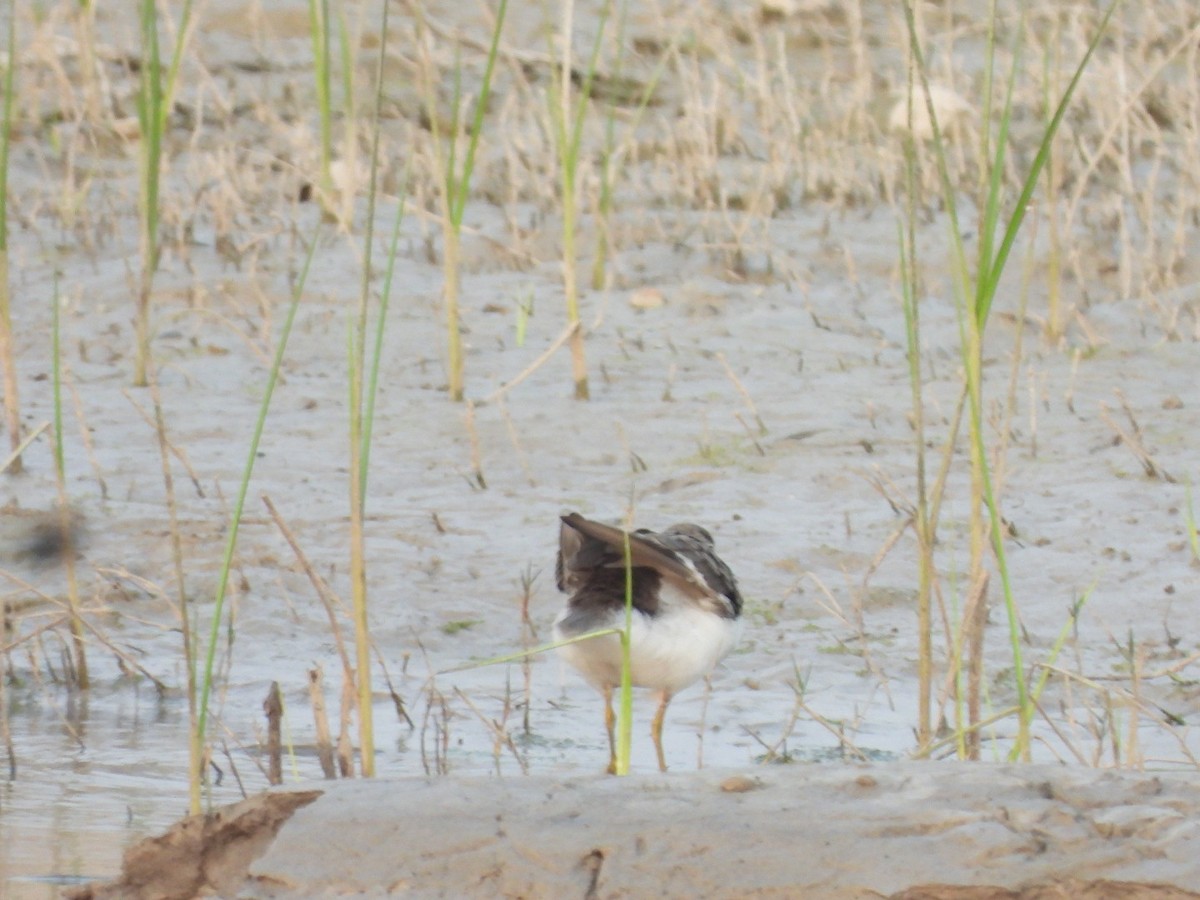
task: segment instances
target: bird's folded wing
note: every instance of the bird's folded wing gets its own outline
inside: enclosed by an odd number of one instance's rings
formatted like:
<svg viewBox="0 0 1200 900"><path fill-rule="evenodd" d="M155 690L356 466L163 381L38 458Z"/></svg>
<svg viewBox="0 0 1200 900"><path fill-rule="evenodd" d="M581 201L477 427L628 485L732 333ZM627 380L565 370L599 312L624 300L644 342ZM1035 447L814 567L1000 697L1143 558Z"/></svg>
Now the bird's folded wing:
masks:
<svg viewBox="0 0 1200 900"><path fill-rule="evenodd" d="M562 516L563 524L560 537L560 554L570 568L594 567L600 564L611 567L624 565L626 536L628 540L630 564L635 567L648 567L692 590L714 599L721 597L689 561L674 551L636 533L587 519L575 512ZM599 543L616 554L606 554L604 559L589 553L587 542L580 540L579 534Z"/></svg>

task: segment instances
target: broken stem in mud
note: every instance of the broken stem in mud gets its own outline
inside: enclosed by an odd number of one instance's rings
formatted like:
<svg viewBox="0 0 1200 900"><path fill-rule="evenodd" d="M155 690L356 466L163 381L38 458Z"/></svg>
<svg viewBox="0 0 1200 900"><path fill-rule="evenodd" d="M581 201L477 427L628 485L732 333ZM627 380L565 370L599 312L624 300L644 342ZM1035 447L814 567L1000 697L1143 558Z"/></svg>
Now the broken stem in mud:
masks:
<svg viewBox="0 0 1200 900"><path fill-rule="evenodd" d="M263 704L264 712L267 719L267 733L268 783L273 786L282 785L282 755L281 722L283 711L283 703L278 681L272 681L266 698Z"/></svg>
<svg viewBox="0 0 1200 900"><path fill-rule="evenodd" d="M963 613L964 642L967 648L967 679L966 692L967 720L968 726L974 726L982 718L982 695L984 672L984 637L988 614L987 592L989 577L987 570L981 570L967 598ZM970 760L978 760L980 756L980 729L969 727L965 730L959 729L965 735L959 746L960 756Z"/></svg>
<svg viewBox="0 0 1200 900"><path fill-rule="evenodd" d="M520 577L521 596L520 600L521 634L523 648L527 649L538 642L538 637L536 627L529 613L533 590L537 575L530 566L526 566ZM532 670L531 657L527 656L521 660L524 688L523 718L522 725L524 734L528 737L532 733L531 724L532 688Z"/></svg>
<svg viewBox="0 0 1200 900"><path fill-rule="evenodd" d="M314 719L316 752L324 777L330 780L336 779L337 773L334 762L334 753L324 695L323 668L319 664L309 671L309 691Z"/></svg>
<svg viewBox="0 0 1200 900"><path fill-rule="evenodd" d="M315 569L299 544L294 534L282 517L269 496L263 495L262 499L272 519L295 555L298 563L310 582L328 617L330 630L342 668L342 684L337 753L339 769L343 777L353 777L354 771L352 746L349 735L352 711L357 707L356 680L335 606L344 606L328 584ZM310 674L310 691L320 689L320 685L312 687ZM313 697L315 715L317 699Z"/></svg>

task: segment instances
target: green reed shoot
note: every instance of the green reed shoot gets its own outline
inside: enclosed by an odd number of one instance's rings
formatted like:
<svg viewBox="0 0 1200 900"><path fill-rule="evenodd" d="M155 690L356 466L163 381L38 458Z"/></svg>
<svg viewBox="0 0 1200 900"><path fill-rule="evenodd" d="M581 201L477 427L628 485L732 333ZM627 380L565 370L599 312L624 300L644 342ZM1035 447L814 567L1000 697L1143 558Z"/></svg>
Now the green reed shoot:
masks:
<svg viewBox="0 0 1200 900"><path fill-rule="evenodd" d="M577 182L584 123L606 24L611 11L611 3L605 3L601 10L596 37L580 89L576 108L572 114L572 47L574 0L566 0L563 4L563 21L560 33L562 44L561 68L556 74L549 97L551 122L559 166L562 231L562 265L567 318L572 330L570 341L575 398L585 400L590 397L582 324L580 320L576 244L578 193Z"/></svg>
<svg viewBox="0 0 1200 900"><path fill-rule="evenodd" d="M142 52L137 110L141 130L140 175L141 188L139 205L141 266L135 323L136 336L134 386L145 386L147 382L147 360L150 350L149 318L152 286L159 259L159 199L164 100L158 31L156 0L141 0L140 13Z"/></svg>
<svg viewBox="0 0 1200 900"><path fill-rule="evenodd" d="M423 67L425 100L435 147L434 159L437 167L443 243L442 263L444 280L443 289L447 334L448 393L454 402L464 400L464 371L458 302L461 279L460 262L461 230L479 143L489 100L501 35L507 12L508 0L501 0L497 10L483 74L474 107L464 156L460 164L458 158L458 144L462 110L462 68L456 52L456 61L450 121L447 126L442 124L432 74L433 62L427 59ZM424 20L419 18L422 44L427 31Z"/></svg>
<svg viewBox="0 0 1200 900"><path fill-rule="evenodd" d="M313 60L318 118L319 150L318 194L326 203L332 187L331 167L332 163L331 57L328 0L309 0L310 31L313 50Z"/></svg>
<svg viewBox="0 0 1200 900"><path fill-rule="evenodd" d="M386 3L383 9L373 121L373 128L359 306L356 325L349 336L348 349L350 393L350 464L351 577L356 643L357 682L362 774L367 777L375 775L372 695L370 671L370 647L364 530L371 440L386 321L405 206L404 193L407 186L407 169L393 228L379 310L375 325L373 352L368 380L365 386L367 329L371 281L375 212L377 207L380 128L388 29L388 9Z"/></svg>
<svg viewBox="0 0 1200 900"><path fill-rule="evenodd" d="M18 450L21 444L21 428L18 384L12 328L7 231L8 168L11 130L12 126L16 61L15 30L16 12L10 6L7 39L8 64L3 71L3 104L0 110L0 221L0 368L3 372L5 423L14 456L9 466L14 475L22 471L22 459Z"/></svg>
<svg viewBox="0 0 1200 900"><path fill-rule="evenodd" d="M333 31L329 0L309 0L308 9L318 127L318 169L315 180L317 198L326 221L336 221L347 227L352 219L354 194L347 181L345 190L339 191L333 176L334 150L333 122L334 70ZM355 95L355 34L350 29L344 4L337 4L336 11L338 61L340 65L344 135L342 149L343 159L351 178L357 170L357 125Z"/></svg>
<svg viewBox="0 0 1200 900"><path fill-rule="evenodd" d="M956 266L956 296L960 330L960 349L965 375L971 467L971 563L968 584L979 584L983 568L982 552L985 542L990 542L1002 588L1008 622L1018 714L1018 734L1012 750L1013 758L1028 758L1030 750L1030 725L1035 707L1029 695L1022 658L1018 612L1010 581L999 504L994 489L984 429L982 369L984 337L989 314L1008 258L1050 154L1053 140L1079 81L1119 1L1113 0L1106 10L1095 35L1042 134L1040 145L1001 233L999 244L995 242L1002 217L1004 170L1014 86L1020 60L1024 21L1016 26L1012 68L1008 74L1003 104L998 111L998 130L993 144L987 130L992 119L992 86L995 70L997 9L993 3L988 29L982 122L985 130L981 162L986 184L980 204L979 251L972 274L957 216L956 192L949 174L944 137L938 125L928 81L928 70L918 34L911 2L904 6L913 62L934 134L933 147L947 213Z"/></svg>
<svg viewBox="0 0 1200 900"><path fill-rule="evenodd" d="M160 259L160 183L164 136L190 24L191 0L184 0L180 25L166 80L164 84L158 29L159 24L156 0L141 0L140 15L142 57L136 106L141 133L140 158L139 232L141 264L135 320L135 339L134 386L146 386L148 359L150 351L150 318L153 283Z"/></svg>
<svg viewBox="0 0 1200 900"><path fill-rule="evenodd" d="M917 267L916 242L915 163L910 134L906 143L908 209L906 223L900 230L899 241L901 252L901 284L911 396L915 448L916 498L913 521L919 551L917 606L918 620L918 716L917 741L923 747L932 737L932 593L934 578L934 538L926 479L924 402L921 369L920 321L916 277Z"/></svg>
<svg viewBox="0 0 1200 900"><path fill-rule="evenodd" d="M288 341L319 240L320 230L319 225L313 234L307 255L294 287L292 299L282 328L254 427L227 535L212 614L209 637L204 658L204 671L201 680L197 731L202 741L206 735L209 701L211 694L216 655L229 580L247 493L275 386L277 382ZM192 779L201 779L203 773L198 770L191 772Z"/></svg>
<svg viewBox="0 0 1200 900"><path fill-rule="evenodd" d="M66 481L62 410L62 364L61 351L60 300L57 277L55 278L52 299L51 338L52 368L52 386L54 413L54 456L62 534L68 545L63 556L68 585L68 601L70 613L70 628L75 656L75 686L85 690L90 687L90 683L73 548L69 537L73 532L70 519L70 509L66 489Z"/></svg>

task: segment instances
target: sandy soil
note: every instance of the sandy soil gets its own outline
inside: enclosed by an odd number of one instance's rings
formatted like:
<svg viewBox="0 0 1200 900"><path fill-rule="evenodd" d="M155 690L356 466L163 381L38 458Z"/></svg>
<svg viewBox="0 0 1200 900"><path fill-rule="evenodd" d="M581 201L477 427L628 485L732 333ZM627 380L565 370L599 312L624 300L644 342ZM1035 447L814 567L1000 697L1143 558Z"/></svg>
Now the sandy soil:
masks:
<svg viewBox="0 0 1200 900"><path fill-rule="evenodd" d="M1200 885L1200 788L1191 777L1135 775L1046 766L961 768L949 778L943 764L761 767L740 772L613 778L459 778L343 783L324 792L270 793L181 826L165 837L130 851L120 883L72 895L79 900L194 896L203 885L243 898L354 896L601 898L652 896L676 898L811 898L815 900L1065 898L1179 898L1200 896L1169 885Z"/></svg>
<svg viewBox="0 0 1200 900"><path fill-rule="evenodd" d="M302 863L306 841L344 829L352 845L383 848L367 860L378 880L358 883L331 858L328 878L377 892L442 872L452 894L465 870L482 879L509 849L495 885L550 884L620 896L665 854L673 890L756 891L899 891L924 880L1019 887L1054 876L1196 883L1197 623L1186 482L1197 479L1199 288L1195 228L1182 226L1153 247L1177 253L1155 281L1139 278L1162 261L1110 215L1111 182L1089 192L1071 232L1063 335L1046 335L1049 253L1044 230L1016 254L990 322L983 374L1024 659L1031 678L1049 677L1033 724L1035 760L1069 768L1017 770L944 765L845 766L852 760L897 761L911 751L917 705L916 544L906 523L916 484L911 396L897 274L897 215L880 180L897 178L897 141L877 124L879 99L904 82L902 25L883 14L867 21L865 94L844 93L856 70L842 44L843 17L809 9L771 19L738 5L804 80L804 146L782 133L743 72L759 58L717 9L698 3L687 22L713 44L696 68L672 68L619 180L609 285L583 294L592 400L574 401L565 349L500 395L563 334L561 272L545 125L515 62L505 70L466 223L462 314L470 411L446 399L439 246L430 165L402 53L385 119L385 192L375 230L389 234L406 160L416 167L384 351L367 510L372 637L414 724L400 718L375 671L379 784L339 786L286 821L274 846L250 866L246 890L303 894L325 876ZM17 773L0 794L0 877L115 877L122 849L176 821L186 807L186 704L168 516L149 390L129 388L136 261L137 142L77 120L62 91L80 63L49 37L73 34L63 6L27 36L22 95L31 107L13 145L11 261L17 357L26 429L53 419L49 309L60 299L65 369L67 495L83 520L80 581L91 624L94 689L83 697L61 687L61 623L66 574L21 554L28 523L57 502L52 451L45 434L26 453L27 474L3 479L4 567L33 587L12 587L8 706ZM257 20L240 4L214 2L197 35L196 91L174 116L164 197L168 240L155 288L152 344L174 469L188 593L206 638L230 512L287 300L320 211L299 199L316 161L305 19L271 3ZM320 664L336 723L341 667L323 606L261 501L271 497L316 571L348 597L346 322L358 299L364 203L351 227L324 226L254 470L219 659L214 715L215 804L261 789L262 701L272 680L282 685L295 755L285 770L290 785L319 788L307 673ZM745 640L711 680L672 702L666 736L669 777L654 776L645 700L636 706L633 780L596 778L607 754L598 697L551 659L445 673L545 639L560 602L549 574L561 511L657 527L688 519L709 527L747 596ZM932 203L921 217L923 371L930 454L939 452L959 394L960 358L944 217ZM936 707L953 721L946 649L966 592L967 458L960 443L943 508L938 557L943 608L935 626ZM1009 624L995 589L984 646L990 711L1014 699ZM130 19L105 8L99 23L115 110L128 112L136 81L117 50L138 45ZM1191 145L1175 137L1149 185L1148 164L1131 167L1143 195L1188 200ZM1116 63L1104 57L1084 91L1079 141L1093 138ZM378 841L375 823L395 823L398 843L432 841L420 865ZM985 731L984 759L1004 760L1016 726L1006 717ZM513 24L513 46L543 47L534 3ZM1039 115L1031 99L1016 124L1021 152ZM642 47L663 24L643 9L634 28ZM719 790L732 771L755 783L746 794ZM521 623L522 579L529 576L531 626ZM764 761L838 763L775 768Z"/></svg>

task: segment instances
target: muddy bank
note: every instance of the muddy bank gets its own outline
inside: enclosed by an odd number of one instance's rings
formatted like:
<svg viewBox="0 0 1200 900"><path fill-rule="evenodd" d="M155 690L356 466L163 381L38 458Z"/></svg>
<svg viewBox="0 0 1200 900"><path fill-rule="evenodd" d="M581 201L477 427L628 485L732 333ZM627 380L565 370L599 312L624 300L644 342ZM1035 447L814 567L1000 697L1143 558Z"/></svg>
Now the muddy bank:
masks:
<svg viewBox="0 0 1200 900"><path fill-rule="evenodd" d="M597 898L630 896L707 897L909 898L1195 897L1200 881L1200 787L1189 776L1102 772L1047 766L1006 767L907 763L882 766L783 766L667 775L495 778L461 777L338 783L323 791L262 794L203 820L189 820L128 852L122 881L77 892L75 898L189 897L214 888L224 896L265 898L364 895Z"/></svg>

